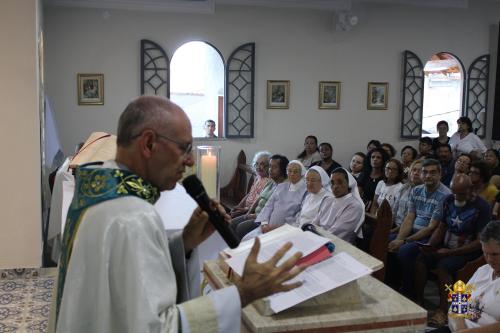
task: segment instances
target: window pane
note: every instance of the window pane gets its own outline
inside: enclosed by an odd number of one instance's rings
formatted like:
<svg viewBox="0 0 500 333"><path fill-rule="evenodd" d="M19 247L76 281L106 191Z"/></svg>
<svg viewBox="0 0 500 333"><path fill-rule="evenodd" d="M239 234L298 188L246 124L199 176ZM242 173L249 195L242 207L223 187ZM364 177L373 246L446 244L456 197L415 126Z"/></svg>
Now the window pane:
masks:
<svg viewBox="0 0 500 333"><path fill-rule="evenodd" d="M223 110L224 88L224 66L222 58L215 48L204 42L188 42L177 49L172 58L171 65L171 100L182 107L189 117L193 128L193 137L205 137L204 122L209 119L214 121L216 125L215 134L223 133L219 119L222 119Z"/></svg>
<svg viewBox="0 0 500 333"><path fill-rule="evenodd" d="M439 121L444 120L448 122L449 126L448 137L457 130L456 120L461 116L463 88L463 77L462 67L458 60L452 55L448 53L439 53L432 56L430 60L425 64L424 71L425 75L424 88L423 118L422 129L422 136L438 137L436 125Z"/></svg>

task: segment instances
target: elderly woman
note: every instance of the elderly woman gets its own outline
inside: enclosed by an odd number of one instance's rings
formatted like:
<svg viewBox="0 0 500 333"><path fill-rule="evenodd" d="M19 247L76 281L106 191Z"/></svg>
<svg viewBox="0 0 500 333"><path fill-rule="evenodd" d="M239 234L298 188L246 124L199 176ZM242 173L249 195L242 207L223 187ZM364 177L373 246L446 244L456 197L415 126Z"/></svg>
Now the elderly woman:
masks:
<svg viewBox="0 0 500 333"><path fill-rule="evenodd" d="M366 155L362 152L356 152L352 157L350 162L349 165L349 170L348 170L354 177L356 180L360 176L363 170L364 165L364 161L366 157Z"/></svg>
<svg viewBox="0 0 500 333"><path fill-rule="evenodd" d="M486 152L487 148L478 136L473 133L472 122L468 117L460 117L457 121L458 127L458 131L451 136L449 143L451 147L455 158L457 158L461 153L472 154L477 156L481 156Z"/></svg>
<svg viewBox="0 0 500 333"><path fill-rule="evenodd" d="M359 194L356 181L352 175L344 168L337 168L332 172L331 179L331 186L334 197L330 206L324 213L320 214L314 219L312 223L320 226L340 238L350 243L354 243L358 231L364 219L365 215L363 202Z"/></svg>
<svg viewBox="0 0 500 333"><path fill-rule="evenodd" d="M268 172L269 166L269 160L271 156L271 153L266 151L260 151L262 152L257 152L254 156L252 165L256 174L255 180L246 196L242 198L239 204L232 209L230 213L232 218L246 214L250 208L254 204L260 193L268 183L270 180Z"/></svg>
<svg viewBox="0 0 500 333"><path fill-rule="evenodd" d="M301 210L294 225L301 227L304 224L310 223L317 217L321 218L328 209L332 202L333 198L330 186L330 178L324 169L319 166L312 166L307 172L305 176L305 181L308 194L306 196L302 204Z"/></svg>
<svg viewBox="0 0 500 333"><path fill-rule="evenodd" d="M396 201L394 204L394 209L393 220L394 224L392 229L390 231L391 235L397 233L404 219L408 212L408 202L409 196L412 190L415 186L423 184L423 181L421 177L422 164L422 160L416 160L411 164L408 178L408 182L403 185L396 196Z"/></svg>
<svg viewBox="0 0 500 333"><path fill-rule="evenodd" d="M478 268L467 284L473 286L469 301L469 305L467 315L462 317L452 316L448 316L449 327L444 327L428 332L439 333L454 332L458 333L493 332L500 332L500 309L499 305L500 275L500 221L492 221L482 230L479 237L484 257L487 264Z"/></svg>
<svg viewBox="0 0 500 333"><path fill-rule="evenodd" d="M256 217L264 207L278 185L282 183L286 180L286 169L289 162L285 156L276 154L272 156L270 160L269 173L271 180L261 192L258 198L246 214L240 216L233 219L230 224L240 238L244 237L247 233L258 227L258 226L255 222Z"/></svg>
<svg viewBox="0 0 500 333"><path fill-rule="evenodd" d="M313 163L320 162L321 158L318 147L318 141L316 136L310 135L305 138L304 145L304 150L296 158L308 169Z"/></svg>
<svg viewBox="0 0 500 333"><path fill-rule="evenodd" d="M410 166L412 165L413 161L417 159L418 153L416 149L413 147L408 145L404 147L403 147L400 154L401 154L401 161L403 165L404 171L404 176L403 178L405 182L408 178L410 170Z"/></svg>
<svg viewBox="0 0 500 333"><path fill-rule="evenodd" d="M295 220L295 216L300 210L302 202L306 194L306 186L303 177L307 171L304 166L299 160L293 160L288 163L287 169L288 181L278 185L262 210L257 216L255 222L259 224L261 228L257 228L246 235L243 240L251 239L262 233L265 233L286 223L292 224Z"/></svg>

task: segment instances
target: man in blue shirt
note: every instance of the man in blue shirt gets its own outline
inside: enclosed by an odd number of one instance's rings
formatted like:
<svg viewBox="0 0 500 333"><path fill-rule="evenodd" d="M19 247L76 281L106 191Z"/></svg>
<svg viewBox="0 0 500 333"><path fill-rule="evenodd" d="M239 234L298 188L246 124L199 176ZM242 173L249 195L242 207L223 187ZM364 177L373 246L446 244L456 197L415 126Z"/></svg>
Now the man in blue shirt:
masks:
<svg viewBox="0 0 500 333"><path fill-rule="evenodd" d="M447 317L447 291L444 285L452 285L454 281L453 277L467 262L477 258L482 254L480 241L478 236L483 227L491 220L490 206L486 201L472 192L472 183L468 175L460 174L453 178L451 185L452 194L445 199L443 205L443 218L429 240L428 245L421 246L421 254L418 258L415 269L416 273L415 284L416 300L419 304L423 304L423 294L429 269L437 275L440 300L439 308L433 318L436 324L443 324Z"/></svg>
<svg viewBox="0 0 500 333"><path fill-rule="evenodd" d="M390 242L388 247L389 251L397 253L402 273L402 293L408 297L414 298L414 286L415 264L417 257L420 253L418 244L414 241L427 242L432 233L442 219L442 205L445 198L451 193L449 189L440 182L441 176L441 165L436 159L426 159L423 163L421 175L424 184L415 187L410 194L408 201L409 206L408 213L405 218L395 239Z"/></svg>

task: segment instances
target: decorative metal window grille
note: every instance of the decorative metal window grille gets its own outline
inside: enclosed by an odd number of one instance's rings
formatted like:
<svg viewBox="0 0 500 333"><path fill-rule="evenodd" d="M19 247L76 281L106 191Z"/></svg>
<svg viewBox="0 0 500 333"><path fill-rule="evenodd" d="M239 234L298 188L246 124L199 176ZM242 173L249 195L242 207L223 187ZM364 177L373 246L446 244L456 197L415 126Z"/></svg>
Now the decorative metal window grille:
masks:
<svg viewBox="0 0 500 333"><path fill-rule="evenodd" d="M406 50L404 53L403 72L402 112L401 125L401 138L414 139L420 138L422 130L423 100L424 86L424 74L422 62L417 55L410 51Z"/></svg>
<svg viewBox="0 0 500 333"><path fill-rule="evenodd" d="M254 71L255 61L255 43L248 43L240 46L232 53L228 59L226 69L226 77L225 108L226 112L225 123L225 136L228 138L254 138L254 87L255 75Z"/></svg>
<svg viewBox="0 0 500 333"><path fill-rule="evenodd" d="M153 41L143 39L141 42L141 95L158 95L170 97L170 68L169 59L162 47Z"/></svg>
<svg viewBox="0 0 500 333"><path fill-rule="evenodd" d="M476 133L479 137L484 138L486 134L486 121L488 97L489 65L490 55L482 55L474 60L468 70L467 89L467 102L465 112L465 116L469 117L472 122L472 126L476 131Z"/></svg>

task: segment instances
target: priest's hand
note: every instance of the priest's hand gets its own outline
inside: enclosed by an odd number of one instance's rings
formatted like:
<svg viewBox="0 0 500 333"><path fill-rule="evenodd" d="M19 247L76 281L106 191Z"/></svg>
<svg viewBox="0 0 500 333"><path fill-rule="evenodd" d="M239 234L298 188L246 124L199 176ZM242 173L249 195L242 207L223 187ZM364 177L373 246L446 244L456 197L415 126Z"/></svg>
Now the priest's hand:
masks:
<svg viewBox="0 0 500 333"><path fill-rule="evenodd" d="M291 242L285 243L268 261L261 263L257 263L257 258L260 248L260 240L256 236L254 244L246 261L242 277L235 282L239 292L242 306L243 307L256 300L279 292L288 291L296 288L302 285L301 281L285 284L285 283L300 274L307 266L296 266L298 260L302 257L302 253L298 252L294 254L288 259L278 266L279 261L292 246Z"/></svg>
<svg viewBox="0 0 500 333"><path fill-rule="evenodd" d="M182 236L185 250L185 253L189 253L191 251L210 236L215 230L215 229L209 220L208 214L199 207L197 207L194 211L190 219L185 227L184 227ZM230 216L226 213L224 209L218 202L212 201L212 208L218 210L221 216L228 222L230 221Z"/></svg>

